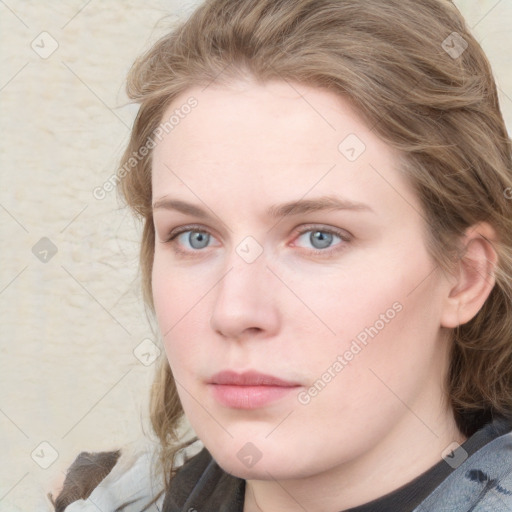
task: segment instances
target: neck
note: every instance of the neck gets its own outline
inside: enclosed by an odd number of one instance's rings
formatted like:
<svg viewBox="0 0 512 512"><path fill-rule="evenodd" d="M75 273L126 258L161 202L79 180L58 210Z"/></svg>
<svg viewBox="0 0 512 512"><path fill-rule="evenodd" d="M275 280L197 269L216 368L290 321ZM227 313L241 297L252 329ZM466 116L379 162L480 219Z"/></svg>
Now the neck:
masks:
<svg viewBox="0 0 512 512"><path fill-rule="evenodd" d="M454 440L460 444L466 440L457 428L451 410L443 410L443 422L438 415L433 415L429 418L406 412L401 420L386 437L356 460L345 462L320 474L298 479L276 480L246 480L246 487L244 512L297 512L306 510L310 512L336 512L364 504L386 495L411 481L439 462L442 458L441 454ZM434 432L427 425L437 425Z"/></svg>

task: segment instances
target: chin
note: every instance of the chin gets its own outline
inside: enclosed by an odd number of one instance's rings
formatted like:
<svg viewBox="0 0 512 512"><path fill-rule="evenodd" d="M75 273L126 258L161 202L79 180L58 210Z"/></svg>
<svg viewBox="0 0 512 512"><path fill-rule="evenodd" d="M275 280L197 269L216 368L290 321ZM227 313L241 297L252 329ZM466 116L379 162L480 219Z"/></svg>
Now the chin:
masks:
<svg viewBox="0 0 512 512"><path fill-rule="evenodd" d="M296 477L287 471L283 471L283 468L277 467L273 464L269 465L265 465L262 461L260 461L252 467L244 467L237 459L233 460L232 459L221 462L217 461L220 467L226 472L238 478L246 480L262 480L287 479Z"/></svg>
<svg viewBox="0 0 512 512"><path fill-rule="evenodd" d="M265 457L264 453L257 454L255 450L253 453L253 459L250 458L251 450L250 446L243 452L238 451L234 453L218 453L210 452L219 466L228 473L236 477L247 480L283 480L299 478L310 476L311 471L307 471L306 467L300 467L297 460L289 460L275 453L270 456Z"/></svg>

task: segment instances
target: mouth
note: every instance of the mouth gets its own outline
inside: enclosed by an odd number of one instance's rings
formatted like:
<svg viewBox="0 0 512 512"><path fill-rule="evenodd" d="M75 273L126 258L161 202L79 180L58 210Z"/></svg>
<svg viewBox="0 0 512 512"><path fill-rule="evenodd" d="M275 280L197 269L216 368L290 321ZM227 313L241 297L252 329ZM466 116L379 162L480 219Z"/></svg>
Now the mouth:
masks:
<svg viewBox="0 0 512 512"><path fill-rule="evenodd" d="M254 371L239 373L232 371L223 371L212 376L208 382L208 386L216 400L222 405L229 408L238 409L244 409L248 410L261 408L284 397L293 391L298 389L301 385L295 382L288 381L266 374L261 373Z"/></svg>

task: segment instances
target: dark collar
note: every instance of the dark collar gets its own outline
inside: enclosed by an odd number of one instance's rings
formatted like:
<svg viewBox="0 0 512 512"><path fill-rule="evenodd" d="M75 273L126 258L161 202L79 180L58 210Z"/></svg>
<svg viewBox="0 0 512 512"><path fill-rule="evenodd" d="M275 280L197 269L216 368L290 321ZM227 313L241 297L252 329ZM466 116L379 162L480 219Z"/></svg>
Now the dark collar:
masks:
<svg viewBox="0 0 512 512"><path fill-rule="evenodd" d="M228 474L219 467L207 450L204 449L185 463L177 472L165 497L162 512L243 512L245 488L245 481ZM455 469L442 459L439 463L407 484L389 494L371 502L348 510L345 512L409 512L413 510L447 478ZM500 418L482 428L467 440L462 446L469 456L496 438L510 432L512 423L510 419Z"/></svg>

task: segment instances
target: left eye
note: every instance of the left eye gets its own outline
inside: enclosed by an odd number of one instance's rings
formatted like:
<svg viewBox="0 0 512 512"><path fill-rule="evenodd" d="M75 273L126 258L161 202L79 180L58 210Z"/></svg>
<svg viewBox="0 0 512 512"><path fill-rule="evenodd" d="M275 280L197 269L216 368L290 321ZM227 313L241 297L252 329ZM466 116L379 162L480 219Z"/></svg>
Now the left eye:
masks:
<svg viewBox="0 0 512 512"><path fill-rule="evenodd" d="M332 232L325 230L320 230L309 230L302 233L297 239L297 245L305 246L313 249L320 250L327 249L336 244L342 241L342 238L338 235Z"/></svg>

